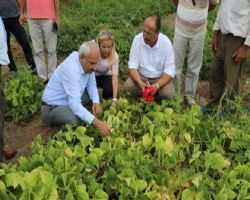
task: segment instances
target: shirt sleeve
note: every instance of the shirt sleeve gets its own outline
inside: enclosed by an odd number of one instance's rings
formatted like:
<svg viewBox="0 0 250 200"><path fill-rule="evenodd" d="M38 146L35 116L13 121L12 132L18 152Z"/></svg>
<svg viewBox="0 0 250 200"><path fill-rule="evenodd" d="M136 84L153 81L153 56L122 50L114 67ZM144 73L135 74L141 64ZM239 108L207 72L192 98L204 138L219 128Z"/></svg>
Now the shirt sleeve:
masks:
<svg viewBox="0 0 250 200"><path fill-rule="evenodd" d="M250 25L249 23L248 33L246 38L244 44L250 47Z"/></svg>
<svg viewBox="0 0 250 200"><path fill-rule="evenodd" d="M87 84L87 89L89 96L93 103L98 103L99 105L99 96L97 88L96 80L94 72L92 72L89 76L89 78Z"/></svg>
<svg viewBox="0 0 250 200"><path fill-rule="evenodd" d="M174 78L176 73L175 71L175 67L174 54L173 47L170 41L170 39L167 43L165 54L164 72L166 74L167 74L173 78Z"/></svg>
<svg viewBox="0 0 250 200"><path fill-rule="evenodd" d="M134 69L138 69L139 65L139 54L138 56L139 49L138 40L137 36L136 36L133 41L132 44L130 51L129 60L128 65L129 69L134 68Z"/></svg>
<svg viewBox="0 0 250 200"><path fill-rule="evenodd" d="M80 76L76 73L80 73L78 72L70 71L68 70L70 69L65 67L65 70L63 70L61 75L63 86L68 97L69 107L75 115L79 117L80 119L89 124L91 124L93 121L95 117L84 107L83 106L81 102L81 96L82 96L80 84Z"/></svg>
<svg viewBox="0 0 250 200"><path fill-rule="evenodd" d="M119 57L117 53L115 53L114 60L112 66L112 75L118 75L119 71L118 69L119 67Z"/></svg>
<svg viewBox="0 0 250 200"><path fill-rule="evenodd" d="M6 34L5 30L1 17L0 18L0 64L6 65L9 64L9 60L7 52L7 45Z"/></svg>
<svg viewBox="0 0 250 200"><path fill-rule="evenodd" d="M213 28L213 30L218 31L216 30L220 30L220 12L221 6L219 6L219 7L216 18Z"/></svg>

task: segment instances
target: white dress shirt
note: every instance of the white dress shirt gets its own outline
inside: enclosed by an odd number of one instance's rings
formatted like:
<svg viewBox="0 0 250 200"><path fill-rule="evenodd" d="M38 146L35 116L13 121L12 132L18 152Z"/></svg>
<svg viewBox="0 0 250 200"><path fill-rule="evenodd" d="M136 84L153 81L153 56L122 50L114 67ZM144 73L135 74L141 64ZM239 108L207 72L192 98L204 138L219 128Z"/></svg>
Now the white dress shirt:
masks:
<svg viewBox="0 0 250 200"><path fill-rule="evenodd" d="M234 35L234 36L238 36L244 38L246 38L244 44L248 46L250 46L250 0L221 0L221 3L218 12L216 20L214 26L214 30L219 30L223 33L221 34L226 34L230 33Z"/></svg>
<svg viewBox="0 0 250 200"><path fill-rule="evenodd" d="M91 124L95 117L81 104L81 97L86 88L87 89L89 96L93 103L99 103L99 97L97 89L95 76L94 72L89 74L85 73L81 64L79 60L79 52L73 52L59 65L53 73L51 78L45 89L42 99L42 101L48 104L48 105L67 106L71 109L73 113L86 123Z"/></svg>
<svg viewBox="0 0 250 200"><path fill-rule="evenodd" d="M6 33L3 22L1 16L0 19L0 64L5 65L9 64L9 60L7 52L8 50L7 46Z"/></svg>
<svg viewBox="0 0 250 200"><path fill-rule="evenodd" d="M165 35L161 33L159 33L157 42L154 47L151 48L150 46L145 43L143 37L143 33L138 33L140 34L136 35L133 41L130 53L128 65L129 69L138 69L139 73L143 76L147 78L157 78L161 77L164 73L167 74L173 78L175 76L175 72L174 55L172 44L168 37Z"/></svg>

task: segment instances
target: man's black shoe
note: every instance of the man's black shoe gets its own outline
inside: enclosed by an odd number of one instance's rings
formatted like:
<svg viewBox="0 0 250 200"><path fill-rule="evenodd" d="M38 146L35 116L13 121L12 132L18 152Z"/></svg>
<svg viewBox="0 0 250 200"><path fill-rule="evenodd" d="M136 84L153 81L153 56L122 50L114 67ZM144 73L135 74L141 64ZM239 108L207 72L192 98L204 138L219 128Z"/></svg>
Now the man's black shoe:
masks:
<svg viewBox="0 0 250 200"><path fill-rule="evenodd" d="M7 160L9 160L13 158L17 153L17 151L13 149L4 149L3 152L4 158Z"/></svg>
<svg viewBox="0 0 250 200"><path fill-rule="evenodd" d="M32 75L37 75L37 69L35 68L30 70L32 70Z"/></svg>

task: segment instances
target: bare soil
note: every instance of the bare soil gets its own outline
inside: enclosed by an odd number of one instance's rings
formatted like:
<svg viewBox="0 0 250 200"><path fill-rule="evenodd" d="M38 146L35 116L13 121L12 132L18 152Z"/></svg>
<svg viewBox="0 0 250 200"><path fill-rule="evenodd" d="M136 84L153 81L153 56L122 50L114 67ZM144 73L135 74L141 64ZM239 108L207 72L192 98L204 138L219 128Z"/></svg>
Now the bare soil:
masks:
<svg viewBox="0 0 250 200"><path fill-rule="evenodd" d="M17 155L12 159L7 162L16 163L20 156L30 156L32 152L31 151L31 144L35 137L40 134L45 141L46 141L55 134L57 130L53 128L43 127L41 120L40 115L38 112L30 121L26 126L22 126L14 124L10 122L6 121L4 133L5 137L5 144L7 148L12 148L18 151ZM198 85L197 94L196 100L198 104L202 105L206 104L209 96L209 86L208 81L200 81ZM246 103L250 104L250 96L246 95L250 93L250 64L243 74L242 83L242 95L248 97L245 99L249 99ZM22 62L20 63L25 63L23 53L19 45L13 40L12 43L12 50L16 61L17 60ZM174 27L175 14L165 17L162 21L162 23L167 24L172 27ZM8 67L3 67L3 75L8 75Z"/></svg>

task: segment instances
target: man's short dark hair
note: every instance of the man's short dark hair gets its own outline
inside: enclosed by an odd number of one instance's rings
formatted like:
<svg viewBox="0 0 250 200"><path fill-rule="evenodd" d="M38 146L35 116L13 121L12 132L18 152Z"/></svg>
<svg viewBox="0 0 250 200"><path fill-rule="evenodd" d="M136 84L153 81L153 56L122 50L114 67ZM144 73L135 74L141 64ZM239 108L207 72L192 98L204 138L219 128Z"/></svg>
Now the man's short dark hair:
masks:
<svg viewBox="0 0 250 200"><path fill-rule="evenodd" d="M156 32L159 32L161 28L161 20L159 15L157 14L153 14L148 16L144 19L151 18L153 18L155 21Z"/></svg>

